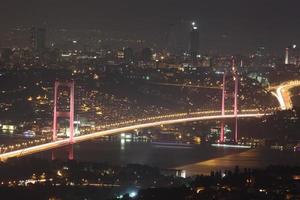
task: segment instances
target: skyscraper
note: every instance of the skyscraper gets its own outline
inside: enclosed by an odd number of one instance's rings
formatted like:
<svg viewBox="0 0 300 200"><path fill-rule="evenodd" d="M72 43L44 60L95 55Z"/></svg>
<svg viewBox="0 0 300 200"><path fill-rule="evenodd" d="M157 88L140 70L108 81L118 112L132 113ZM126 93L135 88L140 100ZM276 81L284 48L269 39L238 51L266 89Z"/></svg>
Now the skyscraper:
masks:
<svg viewBox="0 0 300 200"><path fill-rule="evenodd" d="M46 29L42 28L38 28L34 27L31 30L31 40L32 50L36 52L41 53L44 49L45 51L46 45Z"/></svg>
<svg viewBox="0 0 300 200"><path fill-rule="evenodd" d="M7 48L3 48L5 49L1 49L0 52L0 61L4 63L5 63L9 62L10 58L11 57L13 53L11 49Z"/></svg>
<svg viewBox="0 0 300 200"><path fill-rule="evenodd" d="M141 60L145 62L150 62L152 59L152 50L149 48L144 48L141 53Z"/></svg>
<svg viewBox="0 0 300 200"><path fill-rule="evenodd" d="M134 54L133 49L128 47L129 48L125 48L124 51L124 58L125 62L129 63L133 61Z"/></svg>
<svg viewBox="0 0 300 200"><path fill-rule="evenodd" d="M300 66L300 50L297 46L297 45L293 44L295 45L292 45L285 49L285 57L284 64L289 65L287 64L292 65Z"/></svg>
<svg viewBox="0 0 300 200"><path fill-rule="evenodd" d="M197 27L195 22L192 22L192 29L190 33L190 53L192 62L195 63L197 62L197 56L199 53L199 32L198 27Z"/></svg>
<svg viewBox="0 0 300 200"><path fill-rule="evenodd" d="M289 48L286 48L285 51L285 63L286 65L289 64Z"/></svg>

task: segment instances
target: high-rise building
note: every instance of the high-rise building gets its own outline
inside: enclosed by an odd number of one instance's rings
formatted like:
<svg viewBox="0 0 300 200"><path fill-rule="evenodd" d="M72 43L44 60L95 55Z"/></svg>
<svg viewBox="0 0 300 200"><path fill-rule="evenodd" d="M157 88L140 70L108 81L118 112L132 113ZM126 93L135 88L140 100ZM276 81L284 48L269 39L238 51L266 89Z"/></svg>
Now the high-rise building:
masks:
<svg viewBox="0 0 300 200"><path fill-rule="evenodd" d="M286 64L296 65L299 66L300 64L300 50L295 44L293 45L289 46L291 47L286 48L285 63Z"/></svg>
<svg viewBox="0 0 300 200"><path fill-rule="evenodd" d="M191 58L193 63L196 63L197 61L197 56L199 53L199 32L198 27L197 27L195 22L192 22L192 29L190 33L190 52Z"/></svg>
<svg viewBox="0 0 300 200"><path fill-rule="evenodd" d="M124 60L124 51L122 50L118 50L117 53L117 59L122 60Z"/></svg>
<svg viewBox="0 0 300 200"><path fill-rule="evenodd" d="M132 48L125 48L124 51L124 58L125 62L130 63L128 62L132 62L134 57L134 53Z"/></svg>
<svg viewBox="0 0 300 200"><path fill-rule="evenodd" d="M42 28L38 28L34 27L31 30L31 40L32 50L39 53L45 50L46 46L46 29Z"/></svg>
<svg viewBox="0 0 300 200"><path fill-rule="evenodd" d="M289 63L289 48L286 48L285 51L285 64L288 65Z"/></svg>
<svg viewBox="0 0 300 200"><path fill-rule="evenodd" d="M150 62L152 59L152 50L149 48L144 48L141 53L141 60L145 62Z"/></svg>
<svg viewBox="0 0 300 200"><path fill-rule="evenodd" d="M10 57L11 57L13 53L11 49L9 48L3 48L2 50L1 48L0 55L0 61L4 63L6 63L10 61Z"/></svg>
<svg viewBox="0 0 300 200"><path fill-rule="evenodd" d="M259 46L256 50L252 58L253 58L251 64L257 67L258 66L267 66L271 63L269 63L269 58L266 48L263 46Z"/></svg>

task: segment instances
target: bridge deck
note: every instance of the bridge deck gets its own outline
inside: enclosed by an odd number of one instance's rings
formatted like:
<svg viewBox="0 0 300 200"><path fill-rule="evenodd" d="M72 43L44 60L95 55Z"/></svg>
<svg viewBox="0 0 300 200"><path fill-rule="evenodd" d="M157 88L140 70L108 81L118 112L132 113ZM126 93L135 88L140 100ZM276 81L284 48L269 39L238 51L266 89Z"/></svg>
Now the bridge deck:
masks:
<svg viewBox="0 0 300 200"><path fill-rule="evenodd" d="M78 136L74 137L74 143L77 143L90 140L101 137L115 134L132 130L158 126L172 124L189 122L196 121L211 120L226 119L238 117L239 118L254 118L261 117L269 114L255 113L249 113L247 114L239 114L236 116L232 114L228 115L217 115L199 116L191 117L181 116L181 118L151 121L151 119L147 122L139 123L126 126L123 126L119 128L114 128L107 130L99 131L92 133ZM70 144L70 139L63 139L61 140L55 141L35 146L25 148L13 151L6 153L0 154L0 161L4 161L10 158L16 157L20 157L48 150L65 146ZM160 117L154 117L155 119Z"/></svg>

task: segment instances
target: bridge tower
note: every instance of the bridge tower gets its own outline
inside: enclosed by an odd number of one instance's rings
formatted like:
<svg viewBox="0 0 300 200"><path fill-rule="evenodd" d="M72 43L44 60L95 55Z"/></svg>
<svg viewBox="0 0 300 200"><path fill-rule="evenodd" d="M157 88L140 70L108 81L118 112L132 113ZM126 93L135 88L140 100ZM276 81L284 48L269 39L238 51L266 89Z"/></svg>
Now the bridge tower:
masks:
<svg viewBox="0 0 300 200"><path fill-rule="evenodd" d="M232 73L233 77L234 85L233 100L234 98L233 105L233 113L235 117L235 123L234 140L237 144L238 138L238 122L237 118L238 112L238 82L239 78L238 77L237 67L236 67L234 59L233 58L232 65ZM222 96L222 103L221 112L222 116L224 116L226 115L225 110L225 102L227 97L229 96L226 91L226 70L223 75L223 79ZM224 120L225 119L221 120L221 124L220 141L221 143L225 142L224 138L225 134L224 125Z"/></svg>
<svg viewBox="0 0 300 200"><path fill-rule="evenodd" d="M64 81L66 82L60 81L55 81L54 90L54 102L53 123L53 131L52 140L55 141L57 140L57 128L58 118L68 118L69 120L69 130L70 134L69 139L69 143L70 143L68 151L68 156L69 160L73 160L74 156L73 155L74 132L74 81ZM69 111L58 111L59 89L61 87L65 87L69 89L69 94L70 92L69 99ZM55 159L54 152L52 152L52 159Z"/></svg>

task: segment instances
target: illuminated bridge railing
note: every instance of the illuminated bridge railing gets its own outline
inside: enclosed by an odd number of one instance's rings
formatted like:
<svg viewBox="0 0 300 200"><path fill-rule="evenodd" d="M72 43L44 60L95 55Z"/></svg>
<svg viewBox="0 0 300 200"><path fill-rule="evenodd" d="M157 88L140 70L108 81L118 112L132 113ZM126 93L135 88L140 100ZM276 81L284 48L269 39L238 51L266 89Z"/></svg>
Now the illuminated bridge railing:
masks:
<svg viewBox="0 0 300 200"><path fill-rule="evenodd" d="M129 120L108 124L95 126L94 128L88 131L81 131L81 134L77 136L80 136L87 135L96 132L119 128L141 124L143 124L161 121L165 121L177 119L181 119L197 117L208 116L212 116L221 115L221 111L196 111L198 112L180 113L171 114L141 118L134 120ZM14 144L7 147L4 147L0 148L0 153L6 153L20 149L38 145L45 144L51 142L51 137L46 137L44 138L40 138L40 139L27 142L25 142L18 144ZM257 109L248 109L246 110L240 110L239 113L242 114L253 114L257 113L261 114L272 113L274 109L270 109L265 111L264 112ZM226 109L225 114L230 115L228 114L233 114L233 110L227 110Z"/></svg>
<svg viewBox="0 0 300 200"><path fill-rule="evenodd" d="M148 118L140 118L136 120L128 120L109 124L101 125L96 126L94 131L102 131L107 130L113 128L118 128L126 126L129 126L142 123L149 123L161 120L168 120L186 118L195 117L208 116L221 115L221 111L213 111L209 110L211 111L201 111L185 113L179 113L163 115L147 117ZM239 110L241 114L245 113L249 114L254 113L260 113L262 114L266 113L258 109L246 109L244 110ZM225 114L233 114L233 110L227 110L226 109ZM270 109L265 111L268 113L275 111L272 109Z"/></svg>
<svg viewBox="0 0 300 200"><path fill-rule="evenodd" d="M293 87L300 86L300 80L290 80L292 81L287 81L276 84L273 84L267 89L271 90L275 90L279 87L281 86L286 87Z"/></svg>
<svg viewBox="0 0 300 200"><path fill-rule="evenodd" d="M43 144L50 142L51 142L52 137L42 137L42 138L30 140L29 141L25 141L18 143L6 145L1 146L0 149L0 154L3 153L5 153L13 151L20 149L29 147L38 145Z"/></svg>
<svg viewBox="0 0 300 200"><path fill-rule="evenodd" d="M219 111L198 111L200 112L182 113L170 114L157 116L153 116L144 118L140 118L136 120L128 120L114 123L96 126L95 129L95 131L99 131L106 130L112 128L117 128L125 126L134 125L138 123L150 123L156 121L163 120L167 120L185 118L195 116L202 116L207 115L205 116L212 115L221 114L221 112Z"/></svg>

